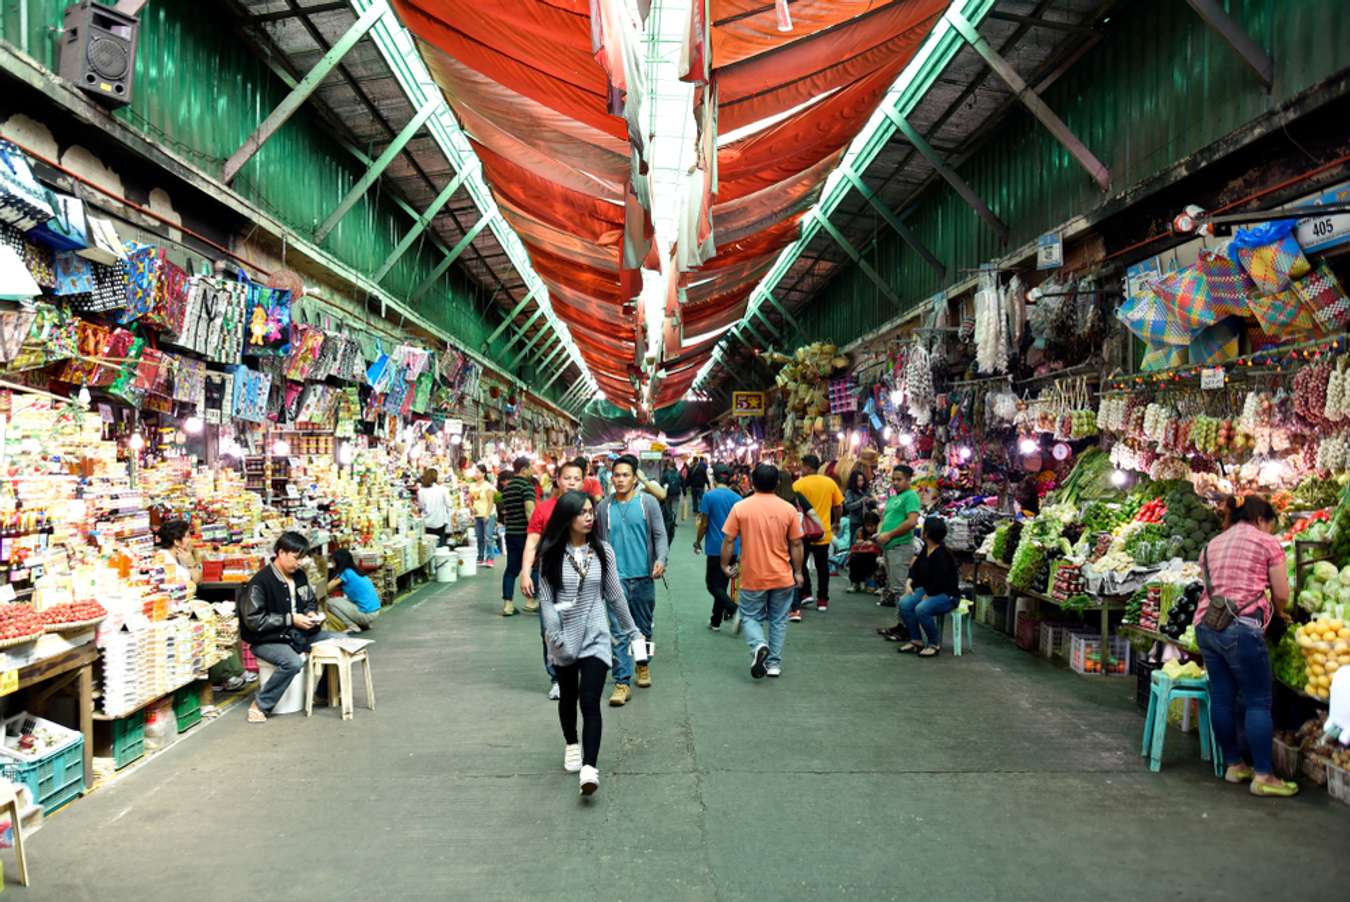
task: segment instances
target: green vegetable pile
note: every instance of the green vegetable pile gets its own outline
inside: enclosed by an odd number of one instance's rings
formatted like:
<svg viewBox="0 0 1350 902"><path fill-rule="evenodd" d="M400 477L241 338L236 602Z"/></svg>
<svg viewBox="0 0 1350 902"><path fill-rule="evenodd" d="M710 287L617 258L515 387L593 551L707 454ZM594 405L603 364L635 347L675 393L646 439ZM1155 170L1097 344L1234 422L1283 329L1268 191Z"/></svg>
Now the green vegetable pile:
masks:
<svg viewBox="0 0 1350 902"><path fill-rule="evenodd" d="M1099 448L1092 448L1082 452L1070 473L1053 495L1056 502L1076 505L1083 500L1106 498L1118 493L1119 489L1111 484L1110 477L1114 468L1107 453Z"/></svg>
<svg viewBox="0 0 1350 902"><path fill-rule="evenodd" d="M1180 537L1181 555L1186 561L1196 561L1205 546L1220 530L1220 521L1217 513L1196 494L1190 483L1184 481L1169 490L1164 497L1167 508L1162 524L1168 537Z"/></svg>
<svg viewBox="0 0 1350 902"><path fill-rule="evenodd" d="M1123 622L1128 623L1139 624L1143 605L1147 598L1148 592L1148 586L1144 585L1137 589L1130 598L1126 605Z"/></svg>
<svg viewBox="0 0 1350 902"><path fill-rule="evenodd" d="M1293 493L1293 504L1299 511L1314 511L1336 504L1339 497L1340 487L1335 479L1321 479L1315 476L1309 476L1300 483Z"/></svg>
<svg viewBox="0 0 1350 902"><path fill-rule="evenodd" d="M1275 678L1286 685L1301 689L1307 682L1304 657L1296 639L1295 632L1292 628L1284 633L1279 642L1271 648L1270 661Z"/></svg>
<svg viewBox="0 0 1350 902"><path fill-rule="evenodd" d="M1080 612L1091 606L1095 603L1093 598L1089 595L1080 593L1069 597L1060 603L1060 607L1067 612Z"/></svg>
<svg viewBox="0 0 1350 902"><path fill-rule="evenodd" d="M1002 561L1006 561L1009 542L1009 535L1012 523L1005 523L1000 525L995 529L993 542L990 551L990 557L995 560Z"/></svg>
<svg viewBox="0 0 1350 902"><path fill-rule="evenodd" d="M1144 550L1148 546L1154 546L1169 539L1170 535L1162 524L1147 524L1134 532L1125 542L1125 550L1129 555L1142 563L1152 563L1156 555L1151 551Z"/></svg>
<svg viewBox="0 0 1350 902"><path fill-rule="evenodd" d="M1014 554L1008 576L1008 582L1012 587L1024 591L1032 588L1046 557L1045 551L1037 542L1025 538L1019 544Z"/></svg>
<svg viewBox="0 0 1350 902"><path fill-rule="evenodd" d="M1134 511L1127 513L1123 506L1102 501L1093 501L1085 506L1081 517L1084 533L1110 532L1137 513L1137 504Z"/></svg>
<svg viewBox="0 0 1350 902"><path fill-rule="evenodd" d="M1330 556L1333 561L1344 561L1350 558L1350 482L1345 489L1341 491L1335 512L1332 517L1331 525L1327 533L1327 537L1331 542Z"/></svg>

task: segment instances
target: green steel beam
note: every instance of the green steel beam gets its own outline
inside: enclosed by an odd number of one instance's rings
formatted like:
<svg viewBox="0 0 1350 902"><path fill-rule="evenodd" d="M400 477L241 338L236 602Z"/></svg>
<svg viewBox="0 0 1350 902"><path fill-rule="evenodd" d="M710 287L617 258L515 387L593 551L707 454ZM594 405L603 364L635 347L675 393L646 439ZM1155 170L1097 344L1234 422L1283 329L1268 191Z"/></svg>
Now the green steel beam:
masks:
<svg viewBox="0 0 1350 902"><path fill-rule="evenodd" d="M504 331L511 325L516 316L521 313L534 297L540 286L535 286L526 295L510 312L503 321L491 334L483 344L484 351Z"/></svg>
<svg viewBox="0 0 1350 902"><path fill-rule="evenodd" d="M921 241L915 233L899 219L877 195L868 187L851 167L845 165L841 168L845 176L855 188L877 211L887 223L907 245L922 257L925 261L937 274L940 280L945 280L947 268Z"/></svg>
<svg viewBox="0 0 1350 902"><path fill-rule="evenodd" d="M369 7L245 141L225 163L222 174L222 181L230 183L241 169L276 132L304 103L324 79L356 44L367 34L388 8L384 2Z"/></svg>
<svg viewBox="0 0 1350 902"><path fill-rule="evenodd" d="M985 203L967 182L949 166L941 156L907 120L888 106L883 106L883 112L916 150L926 159L969 206L1006 242L1009 235L1009 228Z"/></svg>
<svg viewBox="0 0 1350 902"><path fill-rule="evenodd" d="M1268 91L1273 87L1274 67L1271 58L1224 9L1224 5L1214 0L1187 0L1188 3L1203 20L1207 26L1223 39L1255 73Z"/></svg>
<svg viewBox="0 0 1350 902"><path fill-rule="evenodd" d="M514 330L510 339L502 351L503 355L513 346L518 339L525 335L528 330L544 313L544 309L541 304L525 323L519 328Z"/></svg>
<svg viewBox="0 0 1350 902"><path fill-rule="evenodd" d="M816 213L815 217L822 227L869 278L883 295L897 307L901 307L902 303L892 289L870 264L858 252L841 232L822 214Z"/></svg>
<svg viewBox="0 0 1350 902"><path fill-rule="evenodd" d="M771 332L774 338L780 341L786 337L784 332L776 327L762 310L761 306L756 306L752 312L755 317L756 315Z"/></svg>
<svg viewBox="0 0 1350 902"><path fill-rule="evenodd" d="M433 114L439 110L444 98L434 97L424 104L344 196L336 208L332 211L315 232L314 239L316 243L321 243L369 189Z"/></svg>
<svg viewBox="0 0 1350 902"><path fill-rule="evenodd" d="M541 394L547 390L554 382L566 372L570 370L570 365L564 365L559 368L539 390Z"/></svg>
<svg viewBox="0 0 1350 902"><path fill-rule="evenodd" d="M809 342L810 338L798 320L783 306L769 289L765 288L762 292L762 296L779 312L792 327L800 337Z"/></svg>
<svg viewBox="0 0 1350 902"><path fill-rule="evenodd" d="M583 378L579 379L569 387L558 403L566 409L570 409L577 401L585 396L588 387L583 374Z"/></svg>
<svg viewBox="0 0 1350 902"><path fill-rule="evenodd" d="M557 333L551 331L550 335L555 336L559 339L558 346L554 345L547 339L536 347L533 351L526 355L524 360L525 364L537 367L542 366L545 353L551 351L556 354L556 347L562 347L566 345L561 340L561 336L557 336Z"/></svg>
<svg viewBox="0 0 1350 902"><path fill-rule="evenodd" d="M516 365L524 360L529 352L539 340L547 335L556 334L547 328L541 328L533 335L517 355L512 360L508 366L513 370ZM540 313L542 313L542 308L540 308Z"/></svg>
<svg viewBox="0 0 1350 902"><path fill-rule="evenodd" d="M400 241L374 274L373 281L380 282L384 277L410 248L414 242L430 225L436 216L462 184L469 171L470 166L465 166L441 191L424 212L415 217L414 225Z"/></svg>
<svg viewBox="0 0 1350 902"><path fill-rule="evenodd" d="M555 349L547 358L537 365L536 369L543 372L557 357L559 353L563 352L566 348L565 344L560 342ZM570 359L564 361L559 370L554 372L554 377L559 375L568 368L567 365L571 363ZM555 380L551 379L539 390L541 393L551 385Z"/></svg>
<svg viewBox="0 0 1350 902"><path fill-rule="evenodd" d="M445 273L457 258L479 233L487 225L494 214L484 214L437 265L430 276L413 292L409 299L410 303L414 303L434 285Z"/></svg>
<svg viewBox="0 0 1350 902"><path fill-rule="evenodd" d="M762 350L769 350L773 345L773 341L764 337L761 333L753 317L747 317L740 321L744 328L749 329L751 334L754 338L759 343Z"/></svg>
<svg viewBox="0 0 1350 902"><path fill-rule="evenodd" d="M1102 190L1110 190L1110 171L1073 133L1063 121L1025 82L1010 64L979 34L974 25L957 11L949 9L944 18L980 56L1026 107L1077 161Z"/></svg>

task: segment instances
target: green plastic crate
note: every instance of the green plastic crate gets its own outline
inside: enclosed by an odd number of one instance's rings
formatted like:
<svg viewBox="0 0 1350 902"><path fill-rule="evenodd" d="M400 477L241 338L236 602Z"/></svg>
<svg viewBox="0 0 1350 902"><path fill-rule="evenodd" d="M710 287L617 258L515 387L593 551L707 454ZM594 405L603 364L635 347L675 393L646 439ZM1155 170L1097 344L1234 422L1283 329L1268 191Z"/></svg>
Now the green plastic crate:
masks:
<svg viewBox="0 0 1350 902"><path fill-rule="evenodd" d="M119 769L141 758L145 752L145 711L141 710L127 717L115 720L112 725L113 743L113 755L115 768Z"/></svg>
<svg viewBox="0 0 1350 902"><path fill-rule="evenodd" d="M0 763L0 775L14 782L26 784L35 800L43 809L44 813L49 814L84 793L84 763L83 759L84 739L81 735L76 741L32 763L25 763L9 760Z"/></svg>
<svg viewBox="0 0 1350 902"><path fill-rule="evenodd" d="M174 708L177 720L177 732L182 733L199 723L202 719L201 702L201 690L199 685L195 683L179 689L174 695Z"/></svg>

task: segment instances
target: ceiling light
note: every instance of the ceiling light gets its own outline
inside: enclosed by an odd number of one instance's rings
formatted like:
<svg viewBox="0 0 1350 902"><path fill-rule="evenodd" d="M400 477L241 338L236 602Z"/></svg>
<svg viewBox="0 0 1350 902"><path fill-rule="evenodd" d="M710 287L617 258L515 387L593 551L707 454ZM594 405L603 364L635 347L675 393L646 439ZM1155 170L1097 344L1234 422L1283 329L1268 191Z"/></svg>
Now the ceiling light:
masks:
<svg viewBox="0 0 1350 902"><path fill-rule="evenodd" d="M203 431L204 425L204 420L199 416L193 415L186 418L183 424L183 428L186 433L193 435L199 434Z"/></svg>

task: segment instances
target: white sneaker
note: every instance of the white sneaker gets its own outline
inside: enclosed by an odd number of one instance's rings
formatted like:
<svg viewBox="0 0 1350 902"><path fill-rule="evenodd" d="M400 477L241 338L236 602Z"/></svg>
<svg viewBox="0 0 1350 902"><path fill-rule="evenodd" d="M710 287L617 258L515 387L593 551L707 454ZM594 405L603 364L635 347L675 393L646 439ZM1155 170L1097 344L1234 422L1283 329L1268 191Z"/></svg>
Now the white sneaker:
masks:
<svg viewBox="0 0 1350 902"><path fill-rule="evenodd" d="M547 696L548 700L560 700L560 690L559 685L554 681L550 686Z"/></svg>
<svg viewBox="0 0 1350 902"><path fill-rule="evenodd" d="M580 770L579 784L581 796L589 796L595 793L598 788L598 770L592 766L582 766Z"/></svg>
<svg viewBox="0 0 1350 902"><path fill-rule="evenodd" d="M563 768L567 772L577 772L581 770L582 766L582 751L579 744L565 744Z"/></svg>
<svg viewBox="0 0 1350 902"><path fill-rule="evenodd" d="M766 669L766 675L769 677L781 677L781 665L769 665Z"/></svg>

